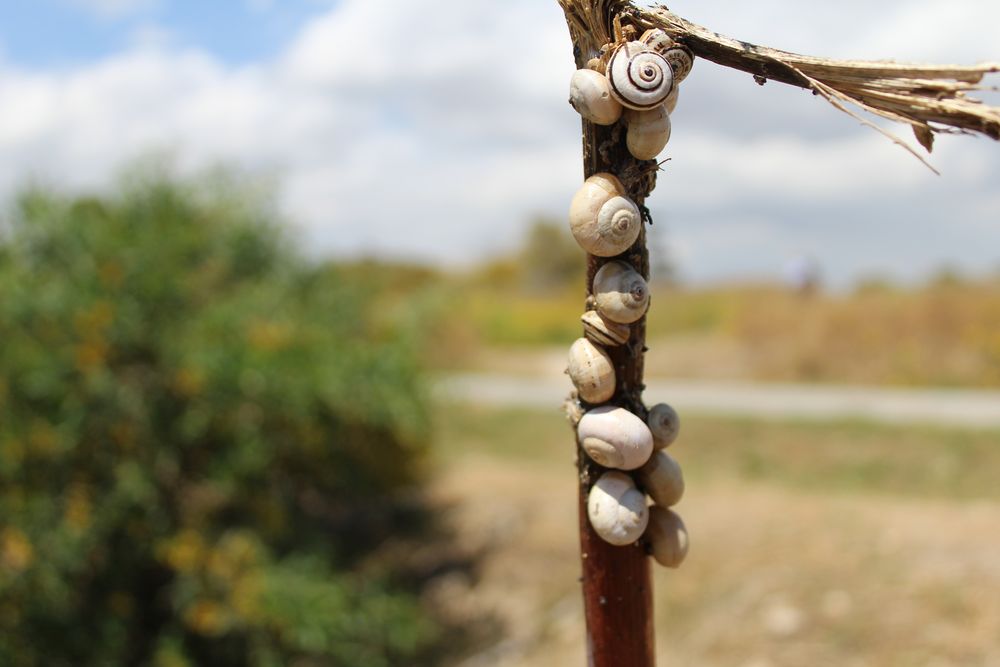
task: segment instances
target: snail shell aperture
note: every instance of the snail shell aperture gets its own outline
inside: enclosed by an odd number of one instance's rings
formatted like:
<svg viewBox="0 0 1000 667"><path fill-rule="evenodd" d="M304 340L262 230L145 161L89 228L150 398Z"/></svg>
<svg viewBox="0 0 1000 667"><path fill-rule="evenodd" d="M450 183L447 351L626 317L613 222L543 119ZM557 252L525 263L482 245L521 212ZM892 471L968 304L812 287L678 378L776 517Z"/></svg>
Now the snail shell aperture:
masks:
<svg viewBox="0 0 1000 667"><path fill-rule="evenodd" d="M612 406L602 406L593 409L584 414L577 427L577 437L582 447L589 457L601 466L625 470L633 470L641 467L648 461L653 451L652 435L644 422L638 417L624 408Z"/></svg>
<svg viewBox="0 0 1000 667"><path fill-rule="evenodd" d="M638 471L638 477L646 492L655 503L663 507L670 507L678 503L684 494L685 486L682 471L677 461L664 451L654 452L649 461Z"/></svg>
<svg viewBox="0 0 1000 667"><path fill-rule="evenodd" d="M648 510L648 525L643 536L650 548L651 554L658 564L666 567L675 568L682 563L688 552L689 538L685 525L679 516L671 510L653 504Z"/></svg>
<svg viewBox="0 0 1000 667"><path fill-rule="evenodd" d="M635 542L643 535L647 528L649 513L645 498L628 475L618 472L609 472L602 475L591 489L588 496L587 511L590 523L597 535L610 544L621 546Z"/></svg>
<svg viewBox="0 0 1000 667"><path fill-rule="evenodd" d="M592 69L579 69L572 75L570 86L570 103L585 119L600 125L612 125L621 117L623 108L620 102L613 97L608 79L601 73Z"/></svg>
<svg viewBox="0 0 1000 667"><path fill-rule="evenodd" d="M626 263L619 261L613 261L607 263L599 269L594 278L592 291L596 302L596 309L604 318L623 324L630 324L640 319L645 313L649 304L649 291L646 282L639 273Z"/></svg>
<svg viewBox="0 0 1000 667"><path fill-rule="evenodd" d="M622 253L634 243L642 228L641 216L637 206L625 196L624 186L615 175L602 172L589 177L574 196L570 206L569 219L571 232L580 246L590 254L603 257L611 257Z"/></svg>
<svg viewBox="0 0 1000 667"><path fill-rule="evenodd" d="M580 338L574 342L570 349L569 354L567 372L577 389L580 398L588 403L602 403L610 399L614 395L616 381L613 365L607 353L585 338Z"/></svg>
<svg viewBox="0 0 1000 667"><path fill-rule="evenodd" d="M653 435L655 449L661 449L668 447L676 441L680 428L680 418L676 411L668 404L661 403L652 407L648 412L647 423Z"/></svg>
<svg viewBox="0 0 1000 667"><path fill-rule="evenodd" d="M669 62L660 54L638 41L632 41L618 46L612 54L607 69L607 77L611 85L611 93L626 107L639 110L648 109L663 103L674 87L674 76Z"/></svg>
<svg viewBox="0 0 1000 667"><path fill-rule="evenodd" d="M642 111L628 110L625 115L628 126L626 141L629 152L636 158L642 160L654 159L663 149L669 141L671 134L671 124L670 117L665 106L661 104L651 109Z"/></svg>
<svg viewBox="0 0 1000 667"><path fill-rule="evenodd" d="M607 346L618 346L627 342L630 336L630 326L610 321L604 318L595 310L589 310L580 317L583 323L585 336L596 344Z"/></svg>

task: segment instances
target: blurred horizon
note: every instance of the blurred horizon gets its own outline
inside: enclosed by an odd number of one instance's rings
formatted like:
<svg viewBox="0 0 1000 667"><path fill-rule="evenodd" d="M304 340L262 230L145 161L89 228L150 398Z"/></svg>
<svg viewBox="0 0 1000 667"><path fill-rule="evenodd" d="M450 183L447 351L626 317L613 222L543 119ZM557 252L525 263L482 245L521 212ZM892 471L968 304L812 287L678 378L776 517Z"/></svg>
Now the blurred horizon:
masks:
<svg viewBox="0 0 1000 667"><path fill-rule="evenodd" d="M228 164L273 185L277 207L299 244L315 257L415 263L463 271L516 251L537 216L560 219L580 179L578 118L564 100L573 62L559 5L518 0L498 12L482 1L443 6L442 0L403 6L386 1L246 0L204 4L158 0L47 0L0 8L0 139L0 201L7 202L28 183L41 183L63 192L109 191L118 173L143 154L169 154L181 174L197 173L211 165ZM701 61L683 88L660 182L649 201L655 224L650 231L651 252L671 263L676 279L699 288L738 281L782 281L789 265L807 257L822 269L823 285L840 292L875 276L899 285L920 285L945 268L962 276L989 276L1000 268L1000 196L993 181L1000 170L1000 151L994 141L942 136L930 160L943 174L937 177L898 147L807 93L771 82L761 90L749 77ZM856 1L830 9L776 0L749 8L720 3L673 3L673 11L726 34L786 49L830 56L970 63L997 57L994 31L1000 8L973 2L886 2L874 7ZM413 30L430 15L442 16L430 29ZM908 141L907 128L890 128Z"/></svg>

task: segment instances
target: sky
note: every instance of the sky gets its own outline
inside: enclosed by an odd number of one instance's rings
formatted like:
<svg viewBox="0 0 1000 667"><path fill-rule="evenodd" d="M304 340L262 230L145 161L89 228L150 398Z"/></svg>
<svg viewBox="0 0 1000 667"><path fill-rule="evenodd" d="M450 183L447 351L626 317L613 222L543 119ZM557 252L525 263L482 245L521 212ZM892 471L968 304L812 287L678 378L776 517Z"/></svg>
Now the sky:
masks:
<svg viewBox="0 0 1000 667"><path fill-rule="evenodd" d="M74 191L110 188L131 160L150 154L169 154L182 173L224 163L274 181L281 210L310 254L335 257L376 256L462 267L517 247L533 216L563 217L581 178L579 118L566 102L573 65L567 32L556 0L419 0L37 0L0 6L0 202L31 182ZM682 278L692 283L778 276L795 257L812 256L835 287L871 276L918 282L946 265L971 274L1000 269L1000 144L983 138L941 137L930 162L943 174L938 177L902 150L804 91L771 82L761 88L748 76L700 60L681 88L666 164L649 204L654 218L650 247L672 258ZM835 57L969 63L1000 58L1000 4L976 0L809 3L780 0L735 3L718 0L677 0L673 11L724 34L792 51Z"/></svg>

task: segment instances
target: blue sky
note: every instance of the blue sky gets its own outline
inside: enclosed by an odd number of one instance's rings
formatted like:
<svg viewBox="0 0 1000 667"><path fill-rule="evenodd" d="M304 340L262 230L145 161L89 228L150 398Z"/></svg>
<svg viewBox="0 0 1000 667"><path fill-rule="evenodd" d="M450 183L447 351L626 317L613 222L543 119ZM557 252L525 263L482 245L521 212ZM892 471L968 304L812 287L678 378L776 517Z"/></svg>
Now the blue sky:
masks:
<svg viewBox="0 0 1000 667"><path fill-rule="evenodd" d="M224 63L235 65L258 61L274 56L292 40L308 19L335 4L335 0L33 0L0 3L0 47L7 61L30 67L64 67L109 56L128 48L138 41L163 38L178 48L195 47L211 53Z"/></svg>
<svg viewBox="0 0 1000 667"><path fill-rule="evenodd" d="M578 117L565 101L573 68L564 18L555 0L184 0L37 0L0 3L0 206L29 182L70 191L110 189L129 162L149 154L169 154L182 174L225 163L275 183L281 212L310 252L327 256L373 255L459 267L516 247L534 215L562 219L581 178ZM656 222L650 233L654 248L669 253L689 282L780 277L789 261L804 254L816 258L829 282L840 287L872 274L919 282L945 264L978 274L1000 268L1000 144L982 138L941 137L931 158L940 178L893 144L804 91L773 83L761 88L748 76L700 60L681 90L670 143L660 157L670 159L648 204ZM834 6L788 0L673 0L670 7L685 17L731 36L813 55L966 63L1000 58L1000 4L973 0L842 0Z"/></svg>

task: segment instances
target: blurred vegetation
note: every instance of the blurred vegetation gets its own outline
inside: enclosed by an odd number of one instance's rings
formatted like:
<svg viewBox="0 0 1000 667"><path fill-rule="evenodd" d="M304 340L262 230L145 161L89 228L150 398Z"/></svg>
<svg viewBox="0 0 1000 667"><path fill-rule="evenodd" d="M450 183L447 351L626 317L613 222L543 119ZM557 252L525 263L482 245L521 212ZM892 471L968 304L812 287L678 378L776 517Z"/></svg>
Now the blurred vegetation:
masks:
<svg viewBox="0 0 1000 667"><path fill-rule="evenodd" d="M407 560L406 540L434 530L418 493L429 429L414 332L420 301L409 297L388 309L401 285L360 282L355 268L311 267L294 254L272 223L267 203L234 179L213 178L196 185L174 181L152 171L133 176L116 196L67 198L43 191L26 192L1 225L0 257L0 664L13 666L108 665L419 665L432 660L447 632L418 596L428 576Z"/></svg>

